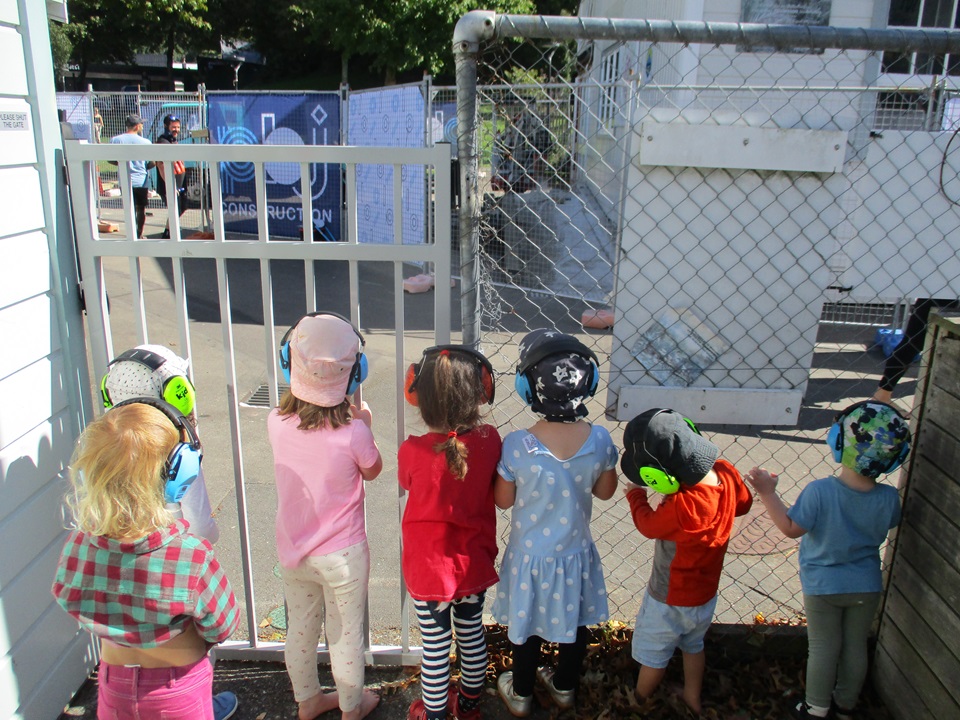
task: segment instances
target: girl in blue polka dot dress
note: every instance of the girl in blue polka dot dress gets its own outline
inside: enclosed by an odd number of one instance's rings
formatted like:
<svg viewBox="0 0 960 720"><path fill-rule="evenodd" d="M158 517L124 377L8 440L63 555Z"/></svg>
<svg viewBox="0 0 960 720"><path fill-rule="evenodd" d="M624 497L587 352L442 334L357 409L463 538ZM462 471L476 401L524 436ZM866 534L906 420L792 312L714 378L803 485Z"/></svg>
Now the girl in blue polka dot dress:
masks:
<svg viewBox="0 0 960 720"><path fill-rule="evenodd" d="M535 679L541 681L554 703L562 709L573 708L587 641L586 626L607 620L608 606L601 560L590 531L593 498L610 499L616 490L618 453L607 430L587 423L585 401L596 392L599 376L595 354L573 336L541 329L529 333L522 341L516 379L517 392L541 419L528 429L513 432L505 437L494 490L496 504L503 509L512 508L510 538L504 555L493 613L498 622L507 625L513 653L513 670L504 672L498 680L498 692L513 716L524 717L531 713ZM556 668L538 667L542 641L559 643Z"/></svg>

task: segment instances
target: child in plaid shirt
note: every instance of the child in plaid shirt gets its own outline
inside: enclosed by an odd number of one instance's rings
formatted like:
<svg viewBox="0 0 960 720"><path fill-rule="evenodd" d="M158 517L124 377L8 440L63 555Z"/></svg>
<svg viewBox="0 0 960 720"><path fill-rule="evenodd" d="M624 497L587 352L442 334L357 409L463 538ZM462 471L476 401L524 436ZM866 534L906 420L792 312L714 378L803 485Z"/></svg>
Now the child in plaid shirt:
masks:
<svg viewBox="0 0 960 720"><path fill-rule="evenodd" d="M184 520L173 520L165 502L165 487L179 463L170 461L172 454L186 447L183 415L162 401L145 398L132 404L121 404L88 426L81 437L70 467L73 491L67 499L77 524L64 545L52 591L61 606L102 641L98 686L98 718L153 720L215 720L212 695L213 669L206 652L214 645L227 639L239 623L238 611L233 591L207 540L189 534ZM233 697L227 717L237 708Z"/></svg>

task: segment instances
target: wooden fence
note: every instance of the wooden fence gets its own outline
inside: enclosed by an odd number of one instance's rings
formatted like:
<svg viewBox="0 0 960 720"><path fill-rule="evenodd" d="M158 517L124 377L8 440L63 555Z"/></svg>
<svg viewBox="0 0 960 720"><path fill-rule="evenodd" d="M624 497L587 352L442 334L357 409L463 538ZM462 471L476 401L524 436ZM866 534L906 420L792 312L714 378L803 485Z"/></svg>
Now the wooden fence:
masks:
<svg viewBox="0 0 960 720"><path fill-rule="evenodd" d="M940 720L960 717L960 533L960 335L960 322L937 317L930 322L926 340L930 359L921 374L914 410L914 449L904 489L904 516L896 541L889 586L882 614L875 658L875 684L896 720Z"/></svg>

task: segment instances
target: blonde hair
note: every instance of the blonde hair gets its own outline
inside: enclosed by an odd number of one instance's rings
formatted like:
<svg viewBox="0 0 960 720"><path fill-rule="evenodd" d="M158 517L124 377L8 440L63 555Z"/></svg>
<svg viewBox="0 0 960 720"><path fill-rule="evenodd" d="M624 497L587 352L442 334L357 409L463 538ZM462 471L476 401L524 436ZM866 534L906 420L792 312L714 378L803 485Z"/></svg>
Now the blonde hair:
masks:
<svg viewBox="0 0 960 720"><path fill-rule="evenodd" d="M73 489L67 500L79 529L92 534L118 539L130 539L142 537L171 523L174 517L166 510L163 492L165 468L169 454L181 438L177 428L163 412L151 406L137 403L112 409L87 427L81 435L71 461L70 472Z"/></svg>
<svg viewBox="0 0 960 720"><path fill-rule="evenodd" d="M350 400L346 398L338 405L331 407L322 407L300 399L293 395L291 391L287 389L281 399L278 409L279 415L297 415L299 419L298 429L307 430L325 428L336 429L349 423L352 419Z"/></svg>

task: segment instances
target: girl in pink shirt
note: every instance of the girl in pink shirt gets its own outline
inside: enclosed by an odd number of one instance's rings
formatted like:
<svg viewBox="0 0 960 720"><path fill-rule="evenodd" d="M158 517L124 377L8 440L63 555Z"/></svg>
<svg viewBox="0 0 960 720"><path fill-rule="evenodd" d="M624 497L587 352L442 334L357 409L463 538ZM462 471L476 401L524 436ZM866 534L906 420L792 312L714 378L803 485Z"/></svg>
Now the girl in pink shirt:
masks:
<svg viewBox="0 0 960 720"><path fill-rule="evenodd" d="M268 417L268 433L273 451L278 500L276 535L281 574L288 608L285 660L297 703L299 720L311 720L339 705L343 720L360 720L376 706L380 697L363 687L365 670L363 622L368 586L370 560L365 530L363 481L378 477L383 463L371 431L372 415L366 404L352 405L349 397L367 375L362 336L346 319L332 313L316 313L306 316L287 332L280 345L280 366L291 386ZM324 694L318 681L316 652L325 620L336 692Z"/></svg>
<svg viewBox="0 0 960 720"><path fill-rule="evenodd" d="M428 347L419 363L409 366L404 395L418 408L428 432L419 436L411 435L401 444L398 454L398 480L408 495L402 519L402 568L407 588L413 600L422 636L421 697L411 704L407 720L443 720L449 716L462 720L480 720L479 703L487 668L487 650L482 622L485 590L499 581L494 562L497 553L496 518L493 489L502 441L495 427L482 423L481 405L494 402L494 376L489 362L482 354L462 345ZM450 687L450 649L455 631L461 675L459 689Z"/></svg>

